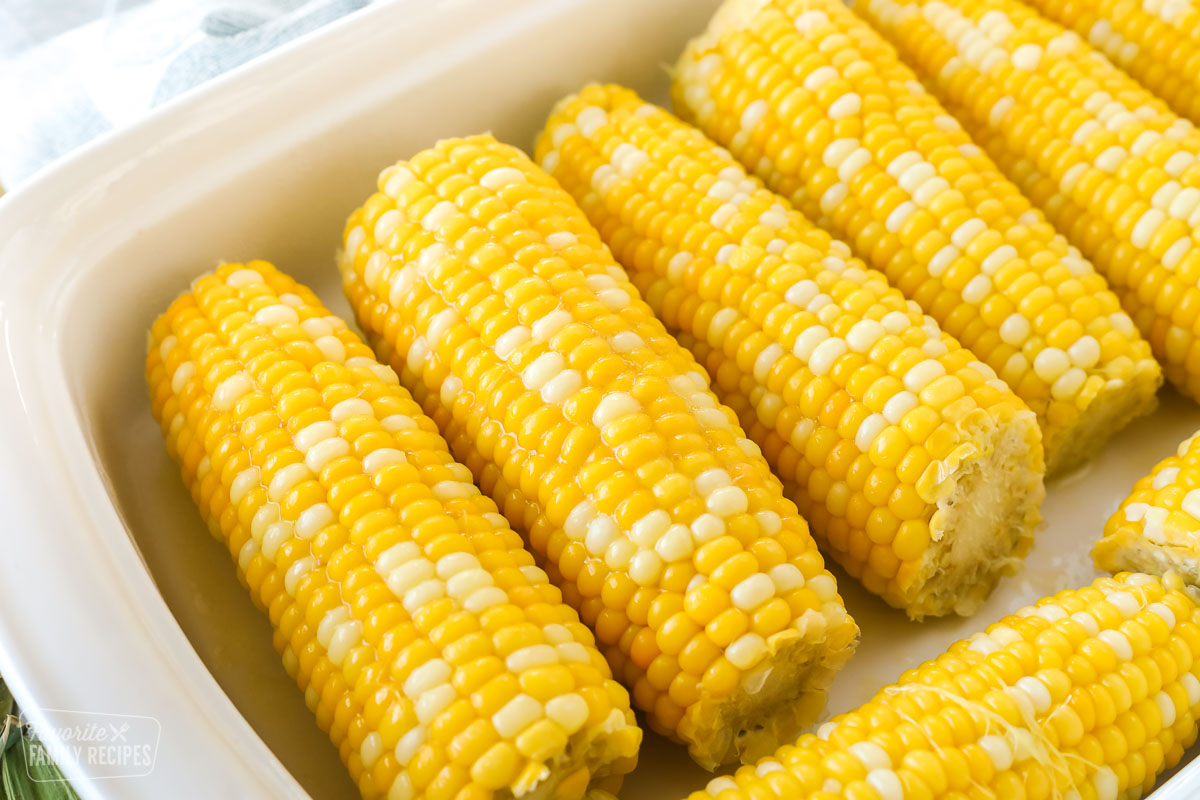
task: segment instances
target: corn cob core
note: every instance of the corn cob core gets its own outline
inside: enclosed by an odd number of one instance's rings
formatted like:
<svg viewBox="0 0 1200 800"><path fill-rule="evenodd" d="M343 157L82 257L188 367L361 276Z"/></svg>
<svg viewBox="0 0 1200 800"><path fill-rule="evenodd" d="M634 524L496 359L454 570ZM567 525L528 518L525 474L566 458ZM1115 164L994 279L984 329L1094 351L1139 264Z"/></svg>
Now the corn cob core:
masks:
<svg viewBox="0 0 1200 800"><path fill-rule="evenodd" d="M1196 737L1200 695L1200 609L1178 584L1140 573L1098 579L1091 587L1057 593L952 646L944 655L906 673L859 709L843 714L769 758L713 781L691 800L757 798L881 800L963 798L1115 800L1148 792L1158 774L1177 763Z"/></svg>
<svg viewBox="0 0 1200 800"><path fill-rule="evenodd" d="M1022 184L1048 216L1105 274L1177 389L1196 399L1200 394L1200 207L1200 132L1071 33L1015 2L870 2L859 7L931 81L934 88L1005 171Z"/></svg>
<svg viewBox="0 0 1200 800"><path fill-rule="evenodd" d="M1149 474L1138 481L1130 494L1107 522L1103 538L1094 546L1093 555L1098 568L1114 572L1131 569L1160 575L1176 572L1192 585L1200 587L1200 449L1200 432L1180 444L1175 454L1158 463Z"/></svg>
<svg viewBox="0 0 1200 800"><path fill-rule="evenodd" d="M161 423L168 447L214 536L226 543L256 604L267 611L275 630L274 645L366 798L581 798L592 783L612 786L634 766L640 738L625 690L614 681L589 632L536 565L490 499L478 493L465 466L455 463L433 423L363 343L304 287L262 262L223 265L172 303L150 331L146 373L155 416Z"/></svg>
<svg viewBox="0 0 1200 800"><path fill-rule="evenodd" d="M1151 0L1136 3L1125 0L1028 0L1028 5L1047 17L1075 31L1109 59L1170 105L1176 113L1200 124L1200 10L1192 0Z"/></svg>
<svg viewBox="0 0 1200 800"><path fill-rule="evenodd" d="M1064 470L1091 457L1113 431L1152 408L1160 374L1145 345L1101 277L1040 216L915 79L887 44L836 0L728 0L703 36L693 41L679 62L674 85L675 107L812 219L843 239L961 343L994 369L1037 414L1042 427L1048 473Z"/></svg>
<svg viewBox="0 0 1200 800"><path fill-rule="evenodd" d="M620 86L592 86L558 104L538 142L537 159L573 194L655 312L715 377L714 391L741 416L742 425L760 446L829 553L870 589L913 616L974 612L1004 572L1014 570L1028 548L1042 493L1040 435L1034 416L1001 380L851 253L765 188L699 132Z"/></svg>
<svg viewBox="0 0 1200 800"><path fill-rule="evenodd" d="M445 141L382 173L378 192L349 220L341 265L347 296L381 358L393 364L483 486L492 494L596 633L606 656L654 727L687 743L693 758L706 767L769 750L816 716L834 671L847 659L858 635L804 523L729 410L719 407L694 359L668 336L567 194L517 150L484 136Z"/></svg>

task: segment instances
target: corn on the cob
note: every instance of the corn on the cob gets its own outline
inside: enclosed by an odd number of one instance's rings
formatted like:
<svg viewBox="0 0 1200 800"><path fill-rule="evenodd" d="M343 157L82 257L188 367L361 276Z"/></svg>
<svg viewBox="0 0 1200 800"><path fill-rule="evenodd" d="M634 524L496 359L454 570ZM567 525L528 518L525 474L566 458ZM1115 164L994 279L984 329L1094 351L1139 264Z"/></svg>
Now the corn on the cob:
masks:
<svg viewBox="0 0 1200 800"><path fill-rule="evenodd" d="M309 291L264 262L226 265L196 281L154 324L148 342L147 383L168 447L214 536L225 541L256 604L268 612L275 630L274 645L366 798L580 798L591 785L609 784L634 767L640 738L625 689L614 681L588 630L537 566L491 500L478 492L466 467L454 462L434 424L365 345Z"/></svg>
<svg viewBox="0 0 1200 800"><path fill-rule="evenodd" d="M1015 568L1028 548L1043 491L1040 439L1035 417L1007 386L872 270L753 178L695 129L619 87L592 86L558 104L538 142L537 160L573 194L652 308L715 378L714 391L737 412L830 554L866 587L913 616L973 613L1004 572Z"/></svg>
<svg viewBox="0 0 1200 800"><path fill-rule="evenodd" d="M729 0L704 34L690 45L678 64L674 88L676 107L813 220L843 239L1000 376L1039 416L1050 474L1088 459L1112 432L1152 407L1161 372L1102 278L1040 216L902 65L888 45L836 0Z"/></svg>
<svg viewBox="0 0 1200 800"><path fill-rule="evenodd" d="M690 800L786 799L827 800L881 800L962 798L1111 800L1134 798L1149 790L1161 772L1175 764L1196 738L1200 699L1200 609L1179 582L1142 574L1124 574L1049 597L952 646L945 654L907 673L860 708L840 716L755 766L742 767L734 776L717 778Z"/></svg>
<svg viewBox="0 0 1200 800"><path fill-rule="evenodd" d="M1094 546L1093 555L1098 568L1114 572L1131 569L1160 575L1175 571L1193 585L1200 586L1200 431L1180 444L1176 453L1157 464L1150 474L1139 480L1130 494L1107 522L1103 538Z"/></svg>
<svg viewBox="0 0 1200 800"><path fill-rule="evenodd" d="M1001 0L912 2L869 0L859 9L881 28L917 67L1001 168L1025 187L1053 223L1104 272L1176 387L1193 398L1200 396L1200 189L1200 131L1168 110L1165 104L1101 57L1076 35L1042 18L1026 7Z"/></svg>
<svg viewBox="0 0 1200 800"><path fill-rule="evenodd" d="M1190 0L1146 0L1140 3L1124 0L1024 0L1031 6L1047 17L1075 31L1148 89L1163 99L1180 115L1200 124L1200 9Z"/></svg>
<svg viewBox="0 0 1200 800"><path fill-rule="evenodd" d="M347 294L378 355L392 364L445 433L453 449L539 553L569 602L574 603L654 727L687 743L694 760L707 767L772 749L815 717L833 674L853 649L857 633L802 519L730 411L718 405L698 364L661 327L569 196L519 151L482 136L444 142L382 173L378 192L349 220L341 265Z"/></svg>

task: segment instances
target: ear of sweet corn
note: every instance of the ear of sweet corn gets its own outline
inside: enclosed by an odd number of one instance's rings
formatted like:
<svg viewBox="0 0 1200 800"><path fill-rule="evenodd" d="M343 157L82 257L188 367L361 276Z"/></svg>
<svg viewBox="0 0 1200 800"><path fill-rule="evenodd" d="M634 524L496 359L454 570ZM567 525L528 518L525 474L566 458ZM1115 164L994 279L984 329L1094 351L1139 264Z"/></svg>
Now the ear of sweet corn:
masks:
<svg viewBox="0 0 1200 800"><path fill-rule="evenodd" d="M1143 3L1124 0L1089 0L1085 2L1070 0L1026 0L1026 4L1047 17L1075 31L1109 59L1170 105L1176 113L1200 124L1200 9L1190 0L1147 0Z"/></svg>
<svg viewBox="0 0 1200 800"><path fill-rule="evenodd" d="M842 239L1000 376L1039 415L1049 473L1087 460L1113 431L1153 407L1160 371L1102 278L1040 216L898 60L893 50L837 0L729 0L703 35L691 43L678 64L674 84L675 107L807 215Z"/></svg>
<svg viewBox="0 0 1200 800"><path fill-rule="evenodd" d="M1050 220L1104 272L1176 387L1193 398L1200 396L1200 147L1200 131L1090 48L1078 35L1048 21L1020 4L990 0L982 2L902 2L871 0L859 7L922 73L994 159L1035 198Z"/></svg>
<svg viewBox="0 0 1200 800"><path fill-rule="evenodd" d="M341 265L346 293L381 358L392 363L447 436L451 446L519 529L598 639L616 674L625 680L653 727L687 743L692 756L705 767L771 750L816 716L833 673L849 655L858 635L802 519L731 412L717 404L697 363L662 328L570 197L518 150L483 136L445 141L382 173L378 192L350 218Z"/></svg>
<svg viewBox="0 0 1200 800"><path fill-rule="evenodd" d="M1040 437L1034 416L1001 380L851 253L761 185L698 131L618 86L592 86L558 104L538 142L537 159L575 197L654 310L714 377L714 389L760 446L829 553L866 587L914 616L973 613L1003 572L1014 569L1028 548L1042 493Z"/></svg>
<svg viewBox="0 0 1200 800"><path fill-rule="evenodd" d="M1075 798L1079 800L1115 800L1140 796L1151 789L1158 774L1176 764L1196 738L1200 699L1200 609L1179 583L1139 573L1099 579L1091 587L1057 593L952 646L945 654L910 671L858 709L839 716L769 758L713 781L691 800L720 799L899 800L903 798Z"/></svg>
<svg viewBox="0 0 1200 800"><path fill-rule="evenodd" d="M1130 494L1107 522L1103 538L1094 546L1093 553L1097 568L1115 572L1133 569L1154 574L1178 573L1192 585L1200 586L1200 433L1181 443L1176 453L1157 464L1150 474L1139 480Z"/></svg>
<svg viewBox="0 0 1200 800"><path fill-rule="evenodd" d="M611 785L634 766L640 738L624 688L615 683L589 632L540 570L489 498L478 493L466 468L454 461L434 425L370 350L308 290L264 262L226 265L199 279L152 326L145 369L155 416L162 425L168 448L212 532L228 546L242 579L275 628L274 645L366 798L581 798L590 785Z"/></svg>

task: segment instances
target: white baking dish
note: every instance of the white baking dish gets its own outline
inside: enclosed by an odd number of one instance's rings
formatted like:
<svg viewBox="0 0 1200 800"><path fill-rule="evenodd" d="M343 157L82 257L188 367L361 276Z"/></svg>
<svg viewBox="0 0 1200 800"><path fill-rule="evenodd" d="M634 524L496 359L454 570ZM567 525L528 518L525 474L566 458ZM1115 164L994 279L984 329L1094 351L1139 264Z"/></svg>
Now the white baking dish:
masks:
<svg viewBox="0 0 1200 800"><path fill-rule="evenodd" d="M0 505L0 672L52 744L62 711L153 717L161 731L152 772L140 777L98 779L95 767L69 760L62 766L87 798L354 797L355 791L270 647L269 627L237 582L226 551L208 535L166 455L142 383L144 328L193 275L224 260L266 257L311 285L339 312L345 312L332 259L345 215L368 193L379 168L444 136L491 130L501 139L527 146L554 100L592 78L625 82L657 99L665 96L666 70L685 39L700 29L716 1L680 0L406 0L376 5L189 95L136 126L80 152L0 203ZM1023 576L1006 581L975 619L914 624L842 580L847 603L863 628L863 646L835 685L829 711L850 709L906 668L937 654L949 643L1041 595L1091 580L1088 546L1134 480L1200 424L1197 408L1167 393L1161 411L1121 434L1094 465L1051 486L1040 537ZM707 780L680 749L651 735L623 796L632 799L681 797ZM1194 766L1156 793L1158 800L1192 798L1200 791L1200 766Z"/></svg>

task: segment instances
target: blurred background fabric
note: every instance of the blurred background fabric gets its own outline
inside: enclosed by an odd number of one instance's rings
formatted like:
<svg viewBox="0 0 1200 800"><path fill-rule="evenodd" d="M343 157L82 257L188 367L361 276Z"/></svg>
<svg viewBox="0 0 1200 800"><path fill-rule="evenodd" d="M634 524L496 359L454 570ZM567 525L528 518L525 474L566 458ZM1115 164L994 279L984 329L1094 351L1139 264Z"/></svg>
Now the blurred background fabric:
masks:
<svg viewBox="0 0 1200 800"><path fill-rule="evenodd" d="M158 105L273 48L369 4L373 0L0 0L0 176L0 184L11 190L52 161L105 132L131 123Z"/></svg>

